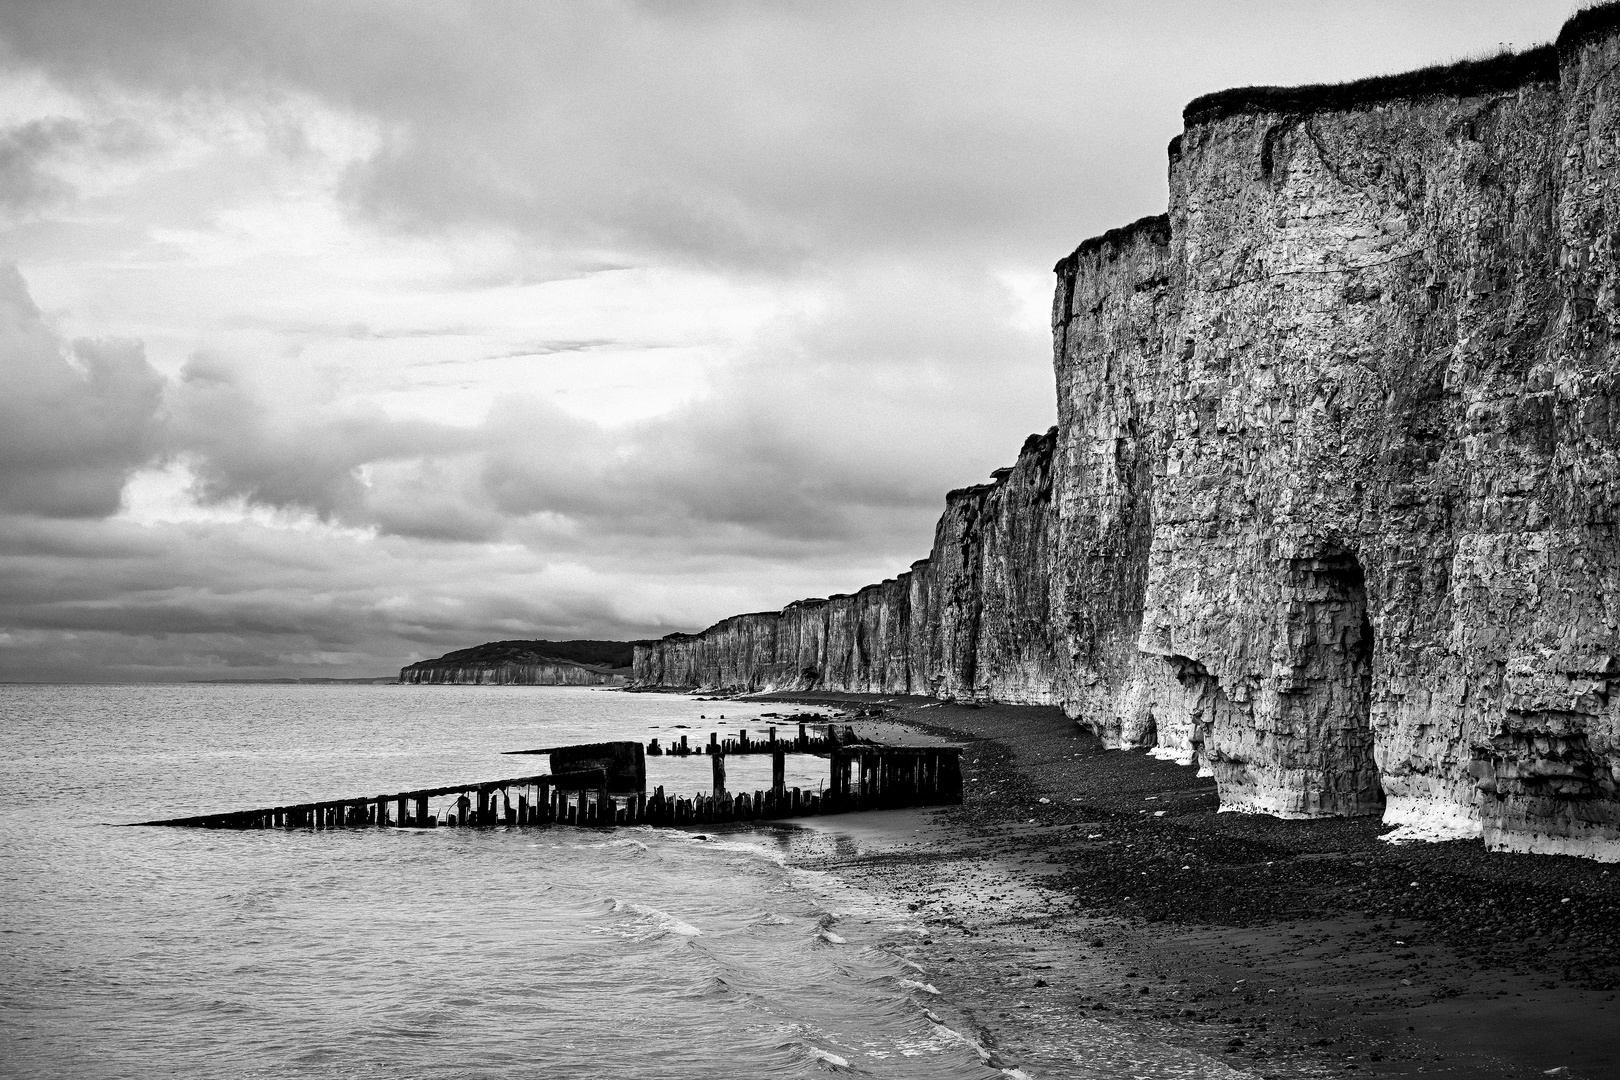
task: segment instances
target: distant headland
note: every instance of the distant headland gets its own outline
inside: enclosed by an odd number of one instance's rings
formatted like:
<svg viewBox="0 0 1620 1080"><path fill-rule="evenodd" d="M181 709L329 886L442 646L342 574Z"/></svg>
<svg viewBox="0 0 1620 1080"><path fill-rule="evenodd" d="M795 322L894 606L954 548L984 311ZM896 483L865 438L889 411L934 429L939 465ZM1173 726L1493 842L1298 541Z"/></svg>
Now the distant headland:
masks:
<svg viewBox="0 0 1620 1080"><path fill-rule="evenodd" d="M398 682L410 684L609 685L623 685L629 676L635 646L648 642L589 640L550 641L542 640L505 640L454 651L434 659L420 661L400 669Z"/></svg>

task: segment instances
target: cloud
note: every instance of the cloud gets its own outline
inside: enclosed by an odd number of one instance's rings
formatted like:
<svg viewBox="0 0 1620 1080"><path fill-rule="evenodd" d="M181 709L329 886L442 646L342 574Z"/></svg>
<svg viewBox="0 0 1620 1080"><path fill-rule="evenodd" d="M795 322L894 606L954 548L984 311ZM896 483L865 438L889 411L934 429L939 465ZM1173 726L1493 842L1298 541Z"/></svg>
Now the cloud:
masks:
<svg viewBox="0 0 1620 1080"><path fill-rule="evenodd" d="M98 517L117 512L127 477L159 455L161 444L158 413L164 381L146 360L138 342L80 340L68 345L46 323L15 266L0 266L0 373L8 388L0 400L0 510L56 517Z"/></svg>
<svg viewBox="0 0 1620 1080"><path fill-rule="evenodd" d="M1497 0L1026 4L442 3L58 0L0 5L0 258L22 265L0 278L0 678L374 673L489 637L650 635L881 579L925 553L946 490L982 479L1054 414L1044 313L1049 267L1082 238L1164 206L1164 147L1188 98L1223 86L1354 77L1551 35L1568 5Z"/></svg>
<svg viewBox="0 0 1620 1080"><path fill-rule="evenodd" d="M63 118L30 121L0 130L0 212L18 216L72 195L72 187L48 170L47 161L60 147L77 145L84 137L82 124Z"/></svg>
<svg viewBox="0 0 1620 1080"><path fill-rule="evenodd" d="M1188 98L1236 82L1345 77L1423 60L1468 24L1475 48L1555 30L1558 15L1508 3L1348 4L1326 14L1311 5L1172 3L996 6L961 4L820 4L768 9L747 5L277 4L176 2L130 6L64 1L7 6L0 29L17 62L37 65L62 82L101 89L111 86L180 98L272 101L291 91L376 120L387 134L373 154L353 165L346 189L353 208L391 227L436 234L461 226L515 231L552 247L619 252L761 273L817 266L843 254L973 250L1002 259L1052 251L1156 208L1163 198L1163 148Z"/></svg>
<svg viewBox="0 0 1620 1080"><path fill-rule="evenodd" d="M466 435L446 425L390 419L377 408L324 408L287 384L271 389L252 385L238 366L201 354L187 362L173 391L169 437L172 450L194 463L196 496L206 504L242 499L246 504L281 509L304 509L324 520L354 521L360 517L366 489L359 470L366 465L437 456L466 446Z"/></svg>

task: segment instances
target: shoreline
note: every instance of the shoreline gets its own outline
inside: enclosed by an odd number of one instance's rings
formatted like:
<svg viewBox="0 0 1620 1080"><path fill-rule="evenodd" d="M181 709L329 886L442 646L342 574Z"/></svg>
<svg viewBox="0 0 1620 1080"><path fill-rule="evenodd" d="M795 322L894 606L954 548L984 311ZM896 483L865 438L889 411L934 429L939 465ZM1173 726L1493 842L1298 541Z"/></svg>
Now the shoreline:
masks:
<svg viewBox="0 0 1620 1080"><path fill-rule="evenodd" d="M963 745L964 804L926 812L933 825L876 838L867 850L800 861L905 901L929 934L903 951L958 1017L950 1026L973 1031L998 1067L1047 1078L1103 1070L1129 1076L1129 1052L1117 1063L1071 1053L1076 1025L1110 1025L1123 1048L1143 1036L1186 1053L1193 1075L1272 1077L1437 1075L1471 1080L1548 1075L1575 1080L1620 1080L1620 874L1610 865L1570 857L1489 853L1480 840L1393 845L1378 838L1392 829L1373 818L1293 820L1217 812L1213 781L1138 751L1107 750L1054 707L972 706L888 695L794 694L748 695L744 700L883 710L848 722Z"/></svg>

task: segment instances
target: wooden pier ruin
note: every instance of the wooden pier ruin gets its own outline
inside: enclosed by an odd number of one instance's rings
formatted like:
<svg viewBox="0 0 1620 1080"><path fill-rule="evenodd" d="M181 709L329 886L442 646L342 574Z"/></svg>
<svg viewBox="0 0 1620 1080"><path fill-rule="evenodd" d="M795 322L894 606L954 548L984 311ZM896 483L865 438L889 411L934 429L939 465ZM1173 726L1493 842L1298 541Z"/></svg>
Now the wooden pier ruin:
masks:
<svg viewBox="0 0 1620 1080"><path fill-rule="evenodd" d="M746 729L739 730L734 739L721 739L718 733L711 732L708 744L695 747L690 746L685 735L680 736L680 741L664 749L655 738L647 746L647 755L652 756L675 756L682 757L694 754L723 755L774 753L780 746L794 753L828 754L839 745L860 742L851 727L845 726L843 735L839 736L833 726L828 725L822 735L811 734L803 722L798 724L797 737L778 739L778 727L770 726L764 739L750 739Z"/></svg>
<svg viewBox="0 0 1620 1080"><path fill-rule="evenodd" d="M605 827L641 825L679 827L777 819L857 811L961 803L960 747L900 747L859 740L848 727L841 736L830 724L823 735L809 738L802 723L796 739L777 739L774 727L766 740L750 741L744 731L734 740L722 740L714 733L702 748L689 748L685 737L667 751L626 741L509 752L516 754L550 754L551 771L547 773L350 798L163 819L133 824L223 829L290 829L488 827L522 828L558 825ZM662 785L647 793L644 756L703 754L711 759L711 790L688 797L666 795ZM731 754L771 753L773 785L768 789L733 793L727 789L725 761ZM785 786L787 753L813 753L829 759L829 781L816 791Z"/></svg>

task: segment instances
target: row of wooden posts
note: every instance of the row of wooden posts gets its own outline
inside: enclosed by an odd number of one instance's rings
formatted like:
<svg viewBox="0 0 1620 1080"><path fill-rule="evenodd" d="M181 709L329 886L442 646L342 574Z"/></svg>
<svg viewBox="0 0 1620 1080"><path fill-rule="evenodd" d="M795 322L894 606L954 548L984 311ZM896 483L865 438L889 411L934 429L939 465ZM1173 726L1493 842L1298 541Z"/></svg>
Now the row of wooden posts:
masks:
<svg viewBox="0 0 1620 1080"><path fill-rule="evenodd" d="M833 725L826 725L825 733L819 736L808 732L806 723L800 722L797 726L797 736L790 740L779 739L777 726L768 727L766 739L750 739L746 729L739 730L736 738L721 740L717 732L710 732L707 745L691 746L686 735L681 735L678 742L672 741L667 748L662 747L656 737L647 744L646 753L650 756L734 755L774 753L780 747L796 753L826 753L839 745L859 742L853 728L846 725L841 737Z"/></svg>
<svg viewBox="0 0 1620 1080"><path fill-rule="evenodd" d="M711 753L712 791L687 798L667 796L661 786L653 791L611 791L608 769L583 769L333 801L307 803L144 822L139 824L238 829L327 829L388 826L412 828L575 825L598 827L625 825L680 826L784 818L859 810L959 803L963 796L958 747L897 747L840 741L829 731L830 783L816 792L785 785L785 759L789 744L784 740L772 745L772 787L750 793L731 793L726 786L726 752Z"/></svg>

